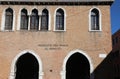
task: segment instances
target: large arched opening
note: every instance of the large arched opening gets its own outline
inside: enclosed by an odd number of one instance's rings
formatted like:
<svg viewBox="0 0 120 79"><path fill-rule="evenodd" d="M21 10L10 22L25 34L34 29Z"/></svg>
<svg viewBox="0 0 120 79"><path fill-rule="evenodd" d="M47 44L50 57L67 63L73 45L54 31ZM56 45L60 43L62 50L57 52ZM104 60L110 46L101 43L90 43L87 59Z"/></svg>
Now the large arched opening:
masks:
<svg viewBox="0 0 120 79"><path fill-rule="evenodd" d="M9 79L38 79L42 79L43 74L44 75L42 67L42 62L40 56L39 58L39 54L38 56L34 51L29 50L25 50L23 51L16 56L15 57L12 62L11 67L11 69ZM28 77L29 74L29 78Z"/></svg>
<svg viewBox="0 0 120 79"><path fill-rule="evenodd" d="M60 72L61 76L61 79L74 79L72 78L77 79L94 79L94 75L95 74L91 75L93 72L93 64L91 59L89 55L83 51L81 50L77 50L79 49L75 50L74 50L69 53L68 54L65 58L63 62L62 71Z"/></svg>
<svg viewBox="0 0 120 79"><path fill-rule="evenodd" d="M82 54L78 52L75 53L69 57L68 61L67 59L66 68L66 79L90 79L90 65L88 59Z"/></svg>
<svg viewBox="0 0 120 79"><path fill-rule="evenodd" d="M18 59L16 63L16 74L15 79L38 79L39 73L39 65L37 59L36 59L34 55L33 57L33 55L29 53L26 53L24 54L18 58Z"/></svg>

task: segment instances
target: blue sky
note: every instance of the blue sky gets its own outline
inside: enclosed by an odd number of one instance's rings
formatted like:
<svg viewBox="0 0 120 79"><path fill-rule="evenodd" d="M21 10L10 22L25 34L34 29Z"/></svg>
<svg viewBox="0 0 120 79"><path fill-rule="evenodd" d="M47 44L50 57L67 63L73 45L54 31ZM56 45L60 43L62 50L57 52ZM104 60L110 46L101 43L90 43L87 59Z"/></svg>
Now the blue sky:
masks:
<svg viewBox="0 0 120 79"><path fill-rule="evenodd" d="M120 30L120 0L114 0L116 1L112 4L111 9L111 22L112 34L115 33L119 28Z"/></svg>

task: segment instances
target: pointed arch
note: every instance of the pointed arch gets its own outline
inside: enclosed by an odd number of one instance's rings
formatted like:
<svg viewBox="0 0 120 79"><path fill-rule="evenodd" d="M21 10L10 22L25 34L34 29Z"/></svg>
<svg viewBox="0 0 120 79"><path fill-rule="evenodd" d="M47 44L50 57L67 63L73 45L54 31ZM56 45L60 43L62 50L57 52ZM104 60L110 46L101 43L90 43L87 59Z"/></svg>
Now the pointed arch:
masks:
<svg viewBox="0 0 120 79"><path fill-rule="evenodd" d="M101 18L101 12L99 8L93 7L94 8L90 9L89 14L89 31L102 31Z"/></svg>
<svg viewBox="0 0 120 79"><path fill-rule="evenodd" d="M4 31L13 31L14 29L14 25L15 21L14 23L15 19L15 11L11 8L10 7L5 9L4 9L2 17L1 30Z"/></svg>
<svg viewBox="0 0 120 79"><path fill-rule="evenodd" d="M28 30L28 12L25 8L21 10L21 15L20 28L22 30Z"/></svg>
<svg viewBox="0 0 120 79"><path fill-rule="evenodd" d="M91 59L86 53L81 50L73 50L75 51L71 51L64 59L61 73L60 72L61 76L61 79L66 79L66 65L68 60L73 54L78 53L82 55L88 60L90 68L90 75L93 71L93 65Z"/></svg>
<svg viewBox="0 0 120 79"><path fill-rule="evenodd" d="M55 16L54 21L54 30L57 31L66 31L66 11L62 8L60 7L55 10L55 13L54 18Z"/></svg>
<svg viewBox="0 0 120 79"><path fill-rule="evenodd" d="M38 79L39 72L38 74L39 70L39 65L37 60L35 56L34 56L28 52L19 57L16 63L16 74L15 79L29 79L27 78L32 79Z"/></svg>
<svg viewBox="0 0 120 79"><path fill-rule="evenodd" d="M26 50L23 51L16 56L13 60L11 66L10 76L9 79L15 79L16 75L16 64L19 58L23 55L27 54L28 53L32 55L37 59L39 67L38 75L39 74L38 76L40 77L37 79L42 79L43 73L42 66L42 62L39 56L37 54L36 55L34 51Z"/></svg>
<svg viewBox="0 0 120 79"><path fill-rule="evenodd" d="M6 9L5 14L5 30L12 30L13 22L13 10L11 8L7 8L9 9Z"/></svg>
<svg viewBox="0 0 120 79"><path fill-rule="evenodd" d="M30 30L39 30L39 21L38 10L37 9L33 9L31 14L30 21Z"/></svg>
<svg viewBox="0 0 120 79"><path fill-rule="evenodd" d="M47 9L43 9L41 19L41 26L40 30L49 30L49 11Z"/></svg>

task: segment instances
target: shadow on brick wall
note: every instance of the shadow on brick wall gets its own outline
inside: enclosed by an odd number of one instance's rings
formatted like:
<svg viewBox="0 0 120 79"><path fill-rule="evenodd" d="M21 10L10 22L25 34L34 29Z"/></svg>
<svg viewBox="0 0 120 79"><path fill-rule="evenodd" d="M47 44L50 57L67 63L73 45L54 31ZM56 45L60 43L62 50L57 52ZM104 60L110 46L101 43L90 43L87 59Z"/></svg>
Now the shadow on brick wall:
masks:
<svg viewBox="0 0 120 79"><path fill-rule="evenodd" d="M103 61L95 69L91 75L92 77L94 75L94 78L91 78L91 79L118 79L118 78L115 78L116 74L115 74L115 68L114 69L115 59L116 59L116 53L112 53L111 51ZM119 74L120 75L120 73ZM120 78L119 79L120 79Z"/></svg>

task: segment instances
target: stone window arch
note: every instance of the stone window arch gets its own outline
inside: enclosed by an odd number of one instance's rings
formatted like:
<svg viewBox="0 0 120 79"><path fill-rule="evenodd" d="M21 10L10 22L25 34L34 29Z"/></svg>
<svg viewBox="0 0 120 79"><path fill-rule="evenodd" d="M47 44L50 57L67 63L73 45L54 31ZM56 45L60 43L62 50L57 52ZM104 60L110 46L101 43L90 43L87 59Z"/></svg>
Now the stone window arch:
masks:
<svg viewBox="0 0 120 79"><path fill-rule="evenodd" d="M10 8L9 8L5 10L5 28L3 29L8 30L12 30L13 26L13 10Z"/></svg>
<svg viewBox="0 0 120 79"><path fill-rule="evenodd" d="M39 30L48 30L49 28L49 11L47 9L43 9L41 17L41 29Z"/></svg>
<svg viewBox="0 0 120 79"><path fill-rule="evenodd" d="M99 9L97 8L93 8L90 10L89 17L89 30L92 31L101 31L102 30L101 25L101 13Z"/></svg>
<svg viewBox="0 0 120 79"><path fill-rule="evenodd" d="M21 16L20 29L23 30L28 30L28 13L26 9L22 9L21 12Z"/></svg>
<svg viewBox="0 0 120 79"><path fill-rule="evenodd" d="M57 8L55 12L55 19L54 17L55 21L54 20L55 24L54 27L55 25L54 30L57 31L66 31L66 11L62 8Z"/></svg>
<svg viewBox="0 0 120 79"><path fill-rule="evenodd" d="M39 21L38 10L37 9L33 9L30 17L30 30L39 30Z"/></svg>

